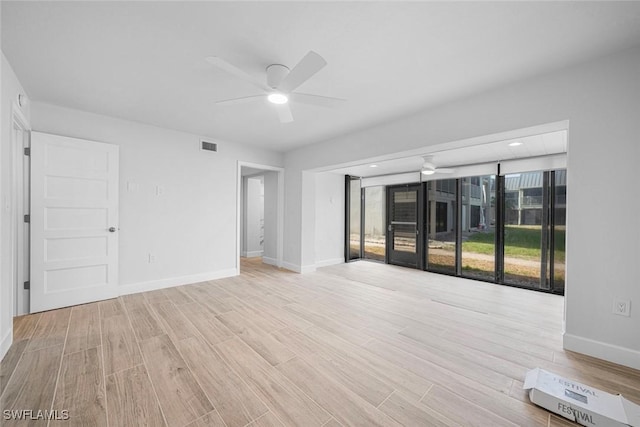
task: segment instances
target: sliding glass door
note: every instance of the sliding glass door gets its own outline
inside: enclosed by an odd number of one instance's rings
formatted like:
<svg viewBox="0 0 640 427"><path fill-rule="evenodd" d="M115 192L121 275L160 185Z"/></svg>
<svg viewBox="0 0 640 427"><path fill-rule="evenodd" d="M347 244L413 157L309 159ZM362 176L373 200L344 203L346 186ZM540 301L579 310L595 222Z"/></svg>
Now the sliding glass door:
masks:
<svg viewBox="0 0 640 427"><path fill-rule="evenodd" d="M362 187L359 178L347 177L346 185L347 199L345 259L350 260L363 258L474 279L558 293L564 293L565 274L566 170L532 171L502 175L492 174L433 180L420 184Z"/></svg>
<svg viewBox="0 0 640 427"><path fill-rule="evenodd" d="M551 287L554 292L564 293L565 281L565 253L566 231L566 170L551 171L550 179L551 199L551 229L552 229L550 245L550 262L551 266L548 271L553 272L550 277L551 281Z"/></svg>
<svg viewBox="0 0 640 427"><path fill-rule="evenodd" d="M345 229L346 240L345 251L345 260L348 261L362 258L362 240L361 227L362 207L361 182L360 177L346 176L345 185L345 204L346 208Z"/></svg>
<svg viewBox="0 0 640 427"><path fill-rule="evenodd" d="M545 237L548 232L545 219L546 213L543 194L546 190L544 183L544 175L542 171L505 175L504 180L504 241L503 279L504 283L533 288L546 288L546 280L541 280L543 276L543 266L547 260Z"/></svg>
<svg viewBox="0 0 640 427"><path fill-rule="evenodd" d="M387 229L387 263L418 268L420 251L419 239L420 229L418 222L422 212L420 208L421 196L421 184L387 187L387 210L388 214Z"/></svg>
<svg viewBox="0 0 640 427"><path fill-rule="evenodd" d="M363 214L364 222L363 226L364 242L364 258L384 262L385 258L386 226L386 188L383 186L364 187L364 210Z"/></svg>
<svg viewBox="0 0 640 427"><path fill-rule="evenodd" d="M424 226L427 231L425 262L425 270L510 285L560 293L564 292L564 282L566 203L566 170L515 173L503 176L485 175L436 180L425 183L425 209Z"/></svg>
<svg viewBox="0 0 640 427"><path fill-rule="evenodd" d="M503 283L560 293L564 291L565 234L566 214L566 169L555 171L539 171L511 174L504 176L503 207L504 217L503 252Z"/></svg>
<svg viewBox="0 0 640 427"><path fill-rule="evenodd" d="M457 179L448 179L426 182L427 201L426 216L427 241L426 262L427 270L452 274L456 274L457 224Z"/></svg>
<svg viewBox="0 0 640 427"><path fill-rule="evenodd" d="M496 276L496 175L479 176L461 178L461 202L462 208L461 223L461 275L465 277L494 281Z"/></svg>

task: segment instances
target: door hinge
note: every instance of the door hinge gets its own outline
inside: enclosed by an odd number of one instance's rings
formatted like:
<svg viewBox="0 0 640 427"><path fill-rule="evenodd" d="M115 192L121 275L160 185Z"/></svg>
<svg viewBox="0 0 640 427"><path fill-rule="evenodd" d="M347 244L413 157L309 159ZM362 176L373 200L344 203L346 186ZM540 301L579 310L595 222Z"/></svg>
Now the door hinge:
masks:
<svg viewBox="0 0 640 427"><path fill-rule="evenodd" d="M30 147L24 147L24 155L26 156L30 156Z"/></svg>
<svg viewBox="0 0 640 427"><path fill-rule="evenodd" d="M25 281L24 284L24 289L26 290L30 290L30 281Z"/></svg>
<svg viewBox="0 0 640 427"><path fill-rule="evenodd" d="M24 217L24 222L26 223L30 223L30 216L29 214L25 214Z"/></svg>

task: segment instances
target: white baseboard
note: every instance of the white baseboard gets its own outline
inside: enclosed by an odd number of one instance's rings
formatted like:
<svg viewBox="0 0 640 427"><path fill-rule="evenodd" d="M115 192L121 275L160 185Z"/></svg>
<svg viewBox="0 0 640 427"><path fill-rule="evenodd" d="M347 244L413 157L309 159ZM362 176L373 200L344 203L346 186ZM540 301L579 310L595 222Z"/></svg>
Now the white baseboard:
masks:
<svg viewBox="0 0 640 427"><path fill-rule="evenodd" d="M240 256L242 257L246 257L247 255L247 251L242 250Z"/></svg>
<svg viewBox="0 0 640 427"><path fill-rule="evenodd" d="M594 340L565 333L563 336L563 347L567 350L573 351L636 369L640 369L640 351L635 350Z"/></svg>
<svg viewBox="0 0 640 427"><path fill-rule="evenodd" d="M214 280L238 275L238 270L235 268L218 271L178 277L128 284L119 286L119 294L124 295L160 289L176 286L202 282L210 280Z"/></svg>
<svg viewBox="0 0 640 427"><path fill-rule="evenodd" d="M301 269L301 274L304 274L314 272L316 271L316 268L315 263L314 265L302 266Z"/></svg>
<svg viewBox="0 0 640 427"><path fill-rule="evenodd" d="M282 267L289 270L293 271L297 273L304 274L314 272L316 269L316 265L302 266L296 264L285 262L284 261Z"/></svg>
<svg viewBox="0 0 640 427"><path fill-rule="evenodd" d="M286 269L297 273L301 273L302 271L300 266L298 265L287 262L283 262L282 267Z"/></svg>
<svg viewBox="0 0 640 427"><path fill-rule="evenodd" d="M264 264L273 265L273 266L277 266L277 259L269 257L263 256L263 258L262 260Z"/></svg>
<svg viewBox="0 0 640 427"><path fill-rule="evenodd" d="M340 258L336 258L324 260L317 262L316 261L315 267L318 268L334 265L340 264L344 263L344 259L345 258L341 257Z"/></svg>
<svg viewBox="0 0 640 427"><path fill-rule="evenodd" d="M248 258L256 257L260 257L263 256L263 251L261 250L259 251L247 251L244 256Z"/></svg>
<svg viewBox="0 0 640 427"><path fill-rule="evenodd" d="M0 343L0 361L2 360L8 351L12 344L13 338L13 327L10 327L4 337L2 337L2 339Z"/></svg>

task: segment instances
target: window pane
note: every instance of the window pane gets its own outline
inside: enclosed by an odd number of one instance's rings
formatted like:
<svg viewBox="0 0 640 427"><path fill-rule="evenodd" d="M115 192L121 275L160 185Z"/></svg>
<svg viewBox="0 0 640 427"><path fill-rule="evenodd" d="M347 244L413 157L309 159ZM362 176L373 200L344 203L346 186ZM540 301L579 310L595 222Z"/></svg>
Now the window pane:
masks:
<svg viewBox="0 0 640 427"><path fill-rule="evenodd" d="M393 198L391 206L390 219L393 226L393 250L396 251L406 252L415 254L417 249L416 244L417 205L417 190L397 191L392 192Z"/></svg>
<svg viewBox="0 0 640 427"><path fill-rule="evenodd" d="M456 179L445 180L431 181L427 184L428 191L427 202L427 222L426 227L428 239L428 249L427 270L436 271L451 273L455 274L455 254L456 248L455 219Z"/></svg>
<svg viewBox="0 0 640 427"><path fill-rule="evenodd" d="M505 220L504 243L504 281L507 283L536 288L540 288L541 265L542 207L543 171L505 175L505 195L504 202Z"/></svg>
<svg viewBox="0 0 640 427"><path fill-rule="evenodd" d="M555 172L555 191L553 217L554 229L554 279L553 283L554 287L554 291L558 291L563 292L565 283L565 250L566 210L566 170L559 170Z"/></svg>
<svg viewBox="0 0 640 427"><path fill-rule="evenodd" d="M462 182L462 275L468 277L489 280L495 280L495 199L495 186L496 180L494 175L464 178Z"/></svg>
<svg viewBox="0 0 640 427"><path fill-rule="evenodd" d="M385 186L365 187L365 209L364 239L364 258L383 261L385 260L385 240L386 230L385 223L386 219L385 212L386 193Z"/></svg>
<svg viewBox="0 0 640 427"><path fill-rule="evenodd" d="M350 230L350 254L349 259L356 259L360 258L360 235L361 213L361 184L359 179L352 179L350 182Z"/></svg>

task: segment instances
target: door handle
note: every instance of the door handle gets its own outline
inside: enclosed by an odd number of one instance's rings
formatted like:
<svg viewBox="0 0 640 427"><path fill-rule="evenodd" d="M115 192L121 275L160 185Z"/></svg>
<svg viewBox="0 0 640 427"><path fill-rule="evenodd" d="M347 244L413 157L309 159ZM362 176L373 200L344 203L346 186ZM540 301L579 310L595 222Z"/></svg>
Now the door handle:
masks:
<svg viewBox="0 0 640 427"><path fill-rule="evenodd" d="M393 231L393 225L389 224L388 226L388 230L389 232Z"/></svg>
<svg viewBox="0 0 640 427"><path fill-rule="evenodd" d="M115 232L116 232L116 228L115 227L111 227L107 230L112 233Z"/></svg>

